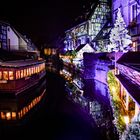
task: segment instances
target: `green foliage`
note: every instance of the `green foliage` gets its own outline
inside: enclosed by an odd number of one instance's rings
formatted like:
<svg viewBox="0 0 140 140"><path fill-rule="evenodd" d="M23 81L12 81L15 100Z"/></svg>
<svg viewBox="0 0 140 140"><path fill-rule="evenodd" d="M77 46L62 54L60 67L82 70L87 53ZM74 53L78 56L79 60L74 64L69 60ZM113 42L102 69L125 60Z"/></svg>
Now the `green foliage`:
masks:
<svg viewBox="0 0 140 140"><path fill-rule="evenodd" d="M74 49L71 54L73 58L75 58L77 53L76 52Z"/></svg>
<svg viewBox="0 0 140 140"><path fill-rule="evenodd" d="M125 113L123 109L121 100L119 96L120 89L119 84L116 79L114 74L110 71L109 73L108 71L108 81L107 79L110 91L111 99L113 111L114 119L115 117L115 122L117 129L120 134L122 134L122 133L125 129L125 125L126 127L123 116L125 115ZM112 93L114 92L110 89L113 87L115 87L115 93Z"/></svg>
<svg viewBox="0 0 140 140"><path fill-rule="evenodd" d="M119 132L122 134L122 131L123 133L126 127L126 123L125 125L124 119L122 115L119 115L118 118L117 127Z"/></svg>
<svg viewBox="0 0 140 140"><path fill-rule="evenodd" d="M107 80L109 87L111 95L112 94L113 94L111 90L111 87L115 87L117 95L118 93L119 95L120 87L119 89L119 84L116 79L114 74L110 71L109 73L108 71L108 80Z"/></svg>

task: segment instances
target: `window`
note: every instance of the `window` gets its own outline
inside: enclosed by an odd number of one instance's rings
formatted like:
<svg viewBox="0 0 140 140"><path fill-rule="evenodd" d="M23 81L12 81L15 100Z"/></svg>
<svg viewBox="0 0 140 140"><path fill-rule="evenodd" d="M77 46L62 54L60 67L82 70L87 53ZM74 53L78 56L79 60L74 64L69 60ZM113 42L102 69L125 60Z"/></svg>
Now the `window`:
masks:
<svg viewBox="0 0 140 140"><path fill-rule="evenodd" d="M31 68L28 68L28 73L30 77L31 75Z"/></svg>
<svg viewBox="0 0 140 140"><path fill-rule="evenodd" d="M14 75L13 71L9 71L9 80L14 80Z"/></svg>
<svg viewBox="0 0 140 140"><path fill-rule="evenodd" d="M6 117L4 112L1 112L1 119L5 119L5 117Z"/></svg>
<svg viewBox="0 0 140 140"><path fill-rule="evenodd" d="M133 21L137 21L137 4L136 4L132 6L132 19Z"/></svg>
<svg viewBox="0 0 140 140"><path fill-rule="evenodd" d="M37 72L37 65L36 68L35 67L36 70L36 74Z"/></svg>
<svg viewBox="0 0 140 140"><path fill-rule="evenodd" d="M12 119L16 119L16 112L12 112Z"/></svg>
<svg viewBox="0 0 140 140"><path fill-rule="evenodd" d="M22 70L21 70L21 77L22 79L24 75L24 71Z"/></svg>
<svg viewBox="0 0 140 140"><path fill-rule="evenodd" d="M16 71L16 79L20 79L20 71L18 71L20 70Z"/></svg>
<svg viewBox="0 0 140 140"><path fill-rule="evenodd" d="M34 74L34 70L32 66L31 70L31 74Z"/></svg>
<svg viewBox="0 0 140 140"><path fill-rule="evenodd" d="M24 69L24 77L28 76L26 74L26 69Z"/></svg>
<svg viewBox="0 0 140 140"><path fill-rule="evenodd" d="M36 72L35 71L35 67L33 67L33 71L34 75Z"/></svg>
<svg viewBox="0 0 140 140"><path fill-rule="evenodd" d="M4 80L8 80L8 71L3 71L3 78Z"/></svg>
<svg viewBox="0 0 140 140"><path fill-rule="evenodd" d="M29 72L27 68L26 70L27 74L27 76L29 76Z"/></svg>
<svg viewBox="0 0 140 140"><path fill-rule="evenodd" d="M136 42L132 42L132 47L133 51L137 51L137 42L135 41Z"/></svg>
<svg viewBox="0 0 140 140"><path fill-rule="evenodd" d="M10 28L8 26L7 30L10 31Z"/></svg>

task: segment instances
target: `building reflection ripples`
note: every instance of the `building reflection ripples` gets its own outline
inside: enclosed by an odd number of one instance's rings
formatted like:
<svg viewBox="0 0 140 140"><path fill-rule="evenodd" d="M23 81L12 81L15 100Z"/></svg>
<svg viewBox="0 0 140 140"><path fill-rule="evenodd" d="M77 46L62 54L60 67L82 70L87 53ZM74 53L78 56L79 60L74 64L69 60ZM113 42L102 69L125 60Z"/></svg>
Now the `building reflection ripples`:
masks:
<svg viewBox="0 0 140 140"><path fill-rule="evenodd" d="M0 118L1 122L6 122L17 121L21 120L25 118L25 116L28 117L28 115L30 112L32 110L42 101L46 93L46 80L44 77L38 84L31 88L21 93L16 96L13 97L9 96L2 96L0 99Z"/></svg>

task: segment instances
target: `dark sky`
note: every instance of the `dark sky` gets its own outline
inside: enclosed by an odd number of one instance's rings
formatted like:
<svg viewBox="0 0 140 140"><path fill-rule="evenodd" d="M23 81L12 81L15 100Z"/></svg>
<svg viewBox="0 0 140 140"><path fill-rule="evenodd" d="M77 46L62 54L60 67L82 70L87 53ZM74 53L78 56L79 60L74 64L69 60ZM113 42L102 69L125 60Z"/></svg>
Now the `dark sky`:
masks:
<svg viewBox="0 0 140 140"><path fill-rule="evenodd" d="M84 5L90 0L38 0L14 0L8 1L10 0L5 0L2 4L0 8L0 20L4 20L10 22L13 27L21 33L27 35L27 37L31 38L34 43L39 47L43 44L48 44L54 42L58 37L60 35L71 26L74 22L75 18L79 16L83 12L84 8Z"/></svg>

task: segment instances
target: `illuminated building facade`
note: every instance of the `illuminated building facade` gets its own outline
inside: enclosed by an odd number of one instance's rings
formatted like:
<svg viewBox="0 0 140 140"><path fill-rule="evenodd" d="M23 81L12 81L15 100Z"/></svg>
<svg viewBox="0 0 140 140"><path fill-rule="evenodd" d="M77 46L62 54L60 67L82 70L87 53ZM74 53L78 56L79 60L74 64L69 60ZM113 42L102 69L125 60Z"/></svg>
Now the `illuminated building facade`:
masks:
<svg viewBox="0 0 140 140"><path fill-rule="evenodd" d="M131 35L132 41L132 46L134 51L139 51L140 49L140 1L138 0L113 0L112 3L112 12L113 22L114 22L116 18L117 10L119 8L121 9L121 13L123 17L128 29L129 29L129 34Z"/></svg>
<svg viewBox="0 0 140 140"><path fill-rule="evenodd" d="M80 45L84 44L89 43L95 38L108 22L108 21L110 18L110 4L108 0L99 0L99 1L92 5L91 11L89 13L86 17L85 21L84 21L81 23L66 31L66 35L64 43L65 45L65 51L70 50L74 50Z"/></svg>
<svg viewBox="0 0 140 140"><path fill-rule="evenodd" d="M120 94L120 98L122 101L124 109L125 107L126 112L129 117L130 121L133 117L137 116L140 111L140 103L139 96L140 88L139 90L140 84L140 71L139 73L140 59L139 60L140 53L138 52L129 52L124 54L123 54L117 62L117 75L116 73L117 80L119 84Z"/></svg>
<svg viewBox="0 0 140 140"><path fill-rule="evenodd" d="M0 115L0 120L10 120L8 121L15 120L19 120L41 101L42 98L45 93L45 86L46 84L44 78L46 73L45 68L45 61L41 60L22 60L18 61L19 60L11 62L6 61L1 63L0 66ZM31 89L36 87L40 88L35 91L31 91L34 89Z"/></svg>
<svg viewBox="0 0 140 140"><path fill-rule="evenodd" d="M53 48L44 48L44 55L48 56L51 55L56 55L57 53L57 49Z"/></svg>

